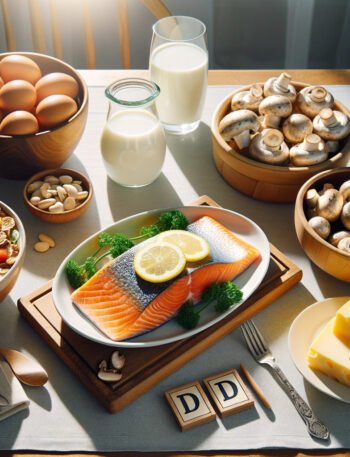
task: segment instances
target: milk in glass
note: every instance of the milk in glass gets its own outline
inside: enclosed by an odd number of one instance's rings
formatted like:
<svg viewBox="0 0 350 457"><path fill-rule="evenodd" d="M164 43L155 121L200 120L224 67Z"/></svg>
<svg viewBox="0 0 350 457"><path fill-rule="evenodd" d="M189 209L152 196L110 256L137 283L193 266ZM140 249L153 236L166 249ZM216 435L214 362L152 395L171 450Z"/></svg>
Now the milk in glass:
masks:
<svg viewBox="0 0 350 457"><path fill-rule="evenodd" d="M151 79L160 87L161 92L156 101L156 106L160 120L165 124L190 124L199 121L205 99L207 83L208 63L208 56L206 50L192 43L180 42L175 41L163 44L153 49L150 58L150 73Z"/></svg>
<svg viewBox="0 0 350 457"><path fill-rule="evenodd" d="M164 133L161 125L157 117L150 112L145 110L135 109L120 111L114 114L104 128L101 139L101 149L107 173L114 181L124 186L137 187L146 185L154 181L160 173L164 161L166 145Z"/></svg>

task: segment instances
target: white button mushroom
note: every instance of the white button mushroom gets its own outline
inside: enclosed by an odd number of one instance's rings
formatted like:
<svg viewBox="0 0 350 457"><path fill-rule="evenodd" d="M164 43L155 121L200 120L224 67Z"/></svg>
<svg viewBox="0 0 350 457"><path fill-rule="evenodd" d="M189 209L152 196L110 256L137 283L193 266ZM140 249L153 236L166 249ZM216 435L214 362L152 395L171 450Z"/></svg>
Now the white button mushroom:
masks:
<svg viewBox="0 0 350 457"><path fill-rule="evenodd" d="M344 238L338 243L337 247L341 250L346 252L350 254L350 237L345 237L347 238Z"/></svg>
<svg viewBox="0 0 350 457"><path fill-rule="evenodd" d="M327 219L328 221L333 222L337 220L342 212L343 206L343 198L339 191L335 189L327 189L323 194L319 196L317 203L316 209L318 215L323 217ZM350 228L350 222L348 227L344 224L345 228ZM349 210L350 212L350 205ZM350 214L349 217L350 220Z"/></svg>
<svg viewBox="0 0 350 457"><path fill-rule="evenodd" d="M339 190L343 197L344 201L350 201L350 180L347 180L340 186Z"/></svg>
<svg viewBox="0 0 350 457"><path fill-rule="evenodd" d="M341 211L341 221L346 229L350 230L350 202L346 202Z"/></svg>
<svg viewBox="0 0 350 457"><path fill-rule="evenodd" d="M266 97L260 104L259 107L259 113L264 116L262 122L263 128L278 128L282 118L285 118L291 115L292 111L292 105L291 101L287 97L280 95L274 95Z"/></svg>
<svg viewBox="0 0 350 457"><path fill-rule="evenodd" d="M331 227L329 221L323 217L319 216L318 216L311 218L308 222L309 224L312 228L322 239L326 239L329 235L331 230Z"/></svg>
<svg viewBox="0 0 350 457"><path fill-rule="evenodd" d="M325 143L317 134L311 134L306 136L303 142L298 144L294 146L290 149L290 159L293 165L298 166L308 166L323 162L328 159L328 151L326 147Z"/></svg>
<svg viewBox="0 0 350 457"><path fill-rule="evenodd" d="M350 233L349 231L341 230L343 231L336 232L331 235L328 240L333 246L337 247L339 242L343 239L349 237L350 237Z"/></svg>
<svg viewBox="0 0 350 457"><path fill-rule="evenodd" d="M350 121L348 117L345 113L327 108L321 111L313 120L313 124L315 132L322 138L325 140L339 140L345 138L350 132Z"/></svg>
<svg viewBox="0 0 350 457"><path fill-rule="evenodd" d="M232 112L228 114L220 121L219 126L219 131L225 141L235 140L235 142L238 148L241 149L248 147L250 142L250 131L254 132L258 131L260 126L259 122L258 117L253 111L244 109Z"/></svg>
<svg viewBox="0 0 350 457"><path fill-rule="evenodd" d="M324 87L320 86L310 86L306 87L299 92L296 99L296 105L300 112L312 118L319 114L322 109L327 108L332 108L334 103L334 99L331 93L327 91Z"/></svg>
<svg viewBox="0 0 350 457"><path fill-rule="evenodd" d="M257 111L260 103L263 99L263 91L262 86L258 85L259 84L255 84L251 86L250 90L246 91L242 91L237 93L232 97L231 106L232 111L243 109L247 109Z"/></svg>
<svg viewBox="0 0 350 457"><path fill-rule="evenodd" d="M249 149L250 156L256 160L265 163L276 165L280 165L288 161L289 157L289 149L284 141L283 134L279 130L275 129L264 129L260 134L255 135L251 142Z"/></svg>
<svg viewBox="0 0 350 457"><path fill-rule="evenodd" d="M313 129L313 124L310 118L302 114L297 113L291 115L284 121L282 129L286 140L292 143L299 143L303 141L306 136L312 133Z"/></svg>
<svg viewBox="0 0 350 457"><path fill-rule="evenodd" d="M293 103L296 98L296 90L294 86L290 83L292 78L288 73L283 73L277 77L270 78L265 82L264 87L264 93L265 97L272 95L283 95L289 98Z"/></svg>

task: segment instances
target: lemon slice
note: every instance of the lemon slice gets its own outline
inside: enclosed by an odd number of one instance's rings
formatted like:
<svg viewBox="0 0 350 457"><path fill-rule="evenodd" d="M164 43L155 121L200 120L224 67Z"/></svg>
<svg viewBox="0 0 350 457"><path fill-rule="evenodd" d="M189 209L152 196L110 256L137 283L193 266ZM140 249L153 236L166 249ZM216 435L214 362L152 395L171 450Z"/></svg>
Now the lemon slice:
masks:
<svg viewBox="0 0 350 457"><path fill-rule="evenodd" d="M155 283L159 283L167 281L177 276L184 270L186 263L186 257L178 246L166 242L156 241L147 245L136 253L134 260L134 267L137 274L144 280Z"/></svg>
<svg viewBox="0 0 350 457"><path fill-rule="evenodd" d="M192 262L201 260L206 257L210 254L210 247L207 241L201 237L193 233L183 230L170 230L161 233L157 236L157 240L167 242L177 246L181 249L185 256L186 260Z"/></svg>

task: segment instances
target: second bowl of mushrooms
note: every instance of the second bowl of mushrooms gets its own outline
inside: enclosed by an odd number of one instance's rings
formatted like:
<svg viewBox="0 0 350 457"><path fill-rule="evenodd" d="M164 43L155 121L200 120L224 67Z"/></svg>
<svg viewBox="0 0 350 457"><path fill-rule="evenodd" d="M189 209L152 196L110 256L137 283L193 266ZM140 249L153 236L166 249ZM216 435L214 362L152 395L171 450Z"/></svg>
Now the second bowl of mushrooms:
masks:
<svg viewBox="0 0 350 457"><path fill-rule="evenodd" d="M325 170L346 166L349 157L350 141L350 111L322 86L312 86L299 82L292 81L289 74L283 73L264 82L245 86L231 93L219 104L212 118L213 157L218 171L231 186L243 193L256 199L277 203L294 202L300 187L312 176Z"/></svg>
<svg viewBox="0 0 350 457"><path fill-rule="evenodd" d="M307 256L319 267L331 275L344 281L350 282L350 167L329 170L319 173L308 180L301 188L297 196L295 207L295 227L298 239Z"/></svg>

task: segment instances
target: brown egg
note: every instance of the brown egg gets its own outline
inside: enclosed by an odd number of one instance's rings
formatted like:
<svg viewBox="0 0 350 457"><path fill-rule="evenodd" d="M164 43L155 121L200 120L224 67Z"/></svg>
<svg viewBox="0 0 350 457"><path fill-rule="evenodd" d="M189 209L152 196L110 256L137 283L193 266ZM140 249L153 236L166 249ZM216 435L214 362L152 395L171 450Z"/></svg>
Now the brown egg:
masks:
<svg viewBox="0 0 350 457"><path fill-rule="evenodd" d="M36 83L35 88L37 92L37 103L43 99L51 95L58 94L66 95L74 99L78 95L79 87L77 81L71 76L67 74L63 73L55 72L57 73L50 73L44 76Z"/></svg>
<svg viewBox="0 0 350 457"><path fill-rule="evenodd" d="M36 116L38 120L40 127L49 129L54 127L60 124L68 119L77 112L78 107L75 101L70 97L66 95L50 95L42 100L37 106L36 111Z"/></svg>
<svg viewBox="0 0 350 457"><path fill-rule="evenodd" d="M12 111L21 110L30 111L35 104L36 100L36 92L34 86L28 82L23 80L14 80L4 84L0 90L0 109L10 112Z"/></svg>
<svg viewBox="0 0 350 457"><path fill-rule="evenodd" d="M0 124L0 133L6 135L22 135L33 134L39 131L39 127L38 122L34 115L28 112L20 110L21 111L15 111L9 114L4 118Z"/></svg>
<svg viewBox="0 0 350 457"><path fill-rule="evenodd" d="M34 85L40 79L42 74L40 69L38 65L31 59L27 57L20 55L15 54L13 55L9 55L3 58L0 62L0 75L5 82L16 80L25 80L29 82Z"/></svg>

